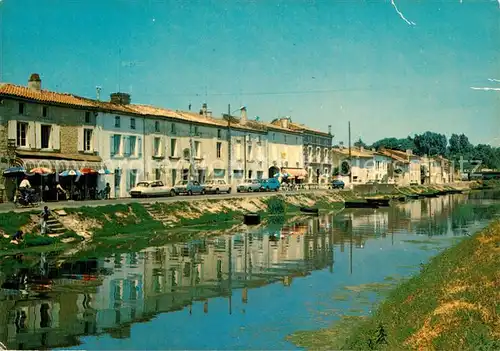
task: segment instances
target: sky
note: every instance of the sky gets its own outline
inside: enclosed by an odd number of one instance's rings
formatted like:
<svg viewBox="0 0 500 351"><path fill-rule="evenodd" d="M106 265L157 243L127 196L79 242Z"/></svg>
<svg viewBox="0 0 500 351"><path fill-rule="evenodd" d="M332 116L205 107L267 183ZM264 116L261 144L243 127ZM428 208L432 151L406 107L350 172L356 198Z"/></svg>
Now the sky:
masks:
<svg viewBox="0 0 500 351"><path fill-rule="evenodd" d="M500 57L500 3L495 0L395 1L401 16L390 1L323 0L247 0L153 1L149 0L0 0L1 31L1 81L25 85L30 74L35 72L41 75L43 88L95 98L97 85L102 87L101 98L109 98L110 92L121 91L131 93L133 102L186 110L190 103L197 112L205 101L216 116L227 112L230 103L232 112L245 105L250 117L268 121L280 116L290 116L293 121L326 131L331 124L335 143L347 142L348 124L351 120L352 141L362 138L368 144L384 137L404 137L429 130L446 134L465 133L473 143L488 143L500 147L500 91L475 90L470 87L500 87Z"/></svg>

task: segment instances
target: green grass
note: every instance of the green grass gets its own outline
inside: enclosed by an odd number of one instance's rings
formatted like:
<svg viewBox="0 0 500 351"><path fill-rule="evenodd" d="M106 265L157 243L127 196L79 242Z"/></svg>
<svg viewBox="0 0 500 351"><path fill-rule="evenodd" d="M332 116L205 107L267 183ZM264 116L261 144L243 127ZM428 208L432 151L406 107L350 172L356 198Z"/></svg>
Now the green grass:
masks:
<svg viewBox="0 0 500 351"><path fill-rule="evenodd" d="M12 236L22 227L30 223L31 219L30 216L35 212L23 212L19 213L13 212L4 213L0 214L0 230L4 232L8 235Z"/></svg>
<svg viewBox="0 0 500 351"><path fill-rule="evenodd" d="M299 346L315 350L330 349L363 350L371 349L390 350L419 349L434 350L500 350L500 274L499 270L500 254L500 222L495 222L481 232L444 251L422 267L421 273L406 281L393 290L372 316L366 319L350 320L346 331L345 321L320 331L295 333L290 339Z"/></svg>

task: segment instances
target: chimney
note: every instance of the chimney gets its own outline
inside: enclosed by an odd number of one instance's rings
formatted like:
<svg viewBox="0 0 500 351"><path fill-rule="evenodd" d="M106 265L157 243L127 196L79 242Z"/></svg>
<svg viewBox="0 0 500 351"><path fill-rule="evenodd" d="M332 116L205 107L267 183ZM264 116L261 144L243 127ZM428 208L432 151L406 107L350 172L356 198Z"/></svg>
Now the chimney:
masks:
<svg viewBox="0 0 500 351"><path fill-rule="evenodd" d="M280 121L281 127L288 129L289 127L290 117L283 117L285 118L281 118Z"/></svg>
<svg viewBox="0 0 500 351"><path fill-rule="evenodd" d="M206 113L206 117L211 118L212 116L212 111L207 111Z"/></svg>
<svg viewBox="0 0 500 351"><path fill-rule="evenodd" d="M202 116L207 117L207 103L203 103L202 106L201 110L200 111L200 115L204 115Z"/></svg>
<svg viewBox="0 0 500 351"><path fill-rule="evenodd" d="M362 146L360 146L360 152L364 152L364 147Z"/></svg>
<svg viewBox="0 0 500 351"><path fill-rule="evenodd" d="M39 74L35 73L32 73L28 81L28 88L29 88L36 91L40 91L41 89L41 80Z"/></svg>
<svg viewBox="0 0 500 351"><path fill-rule="evenodd" d="M406 152L406 154L410 156L413 155L413 151L411 149L407 149Z"/></svg>
<svg viewBox="0 0 500 351"><path fill-rule="evenodd" d="M96 100L99 101L100 101L100 95L102 88L100 86L96 86Z"/></svg>
<svg viewBox="0 0 500 351"><path fill-rule="evenodd" d="M332 133L331 134L332 129L332 125L328 125L328 134L331 135Z"/></svg>
<svg viewBox="0 0 500 351"><path fill-rule="evenodd" d="M245 106L242 106L240 109L241 114L240 119L240 124L246 124L247 120L248 122L247 114L247 110Z"/></svg>
<svg viewBox="0 0 500 351"><path fill-rule="evenodd" d="M126 105L130 104L131 102L131 98L130 94L126 93L116 92L118 93L114 93L110 94L110 102L115 104Z"/></svg>

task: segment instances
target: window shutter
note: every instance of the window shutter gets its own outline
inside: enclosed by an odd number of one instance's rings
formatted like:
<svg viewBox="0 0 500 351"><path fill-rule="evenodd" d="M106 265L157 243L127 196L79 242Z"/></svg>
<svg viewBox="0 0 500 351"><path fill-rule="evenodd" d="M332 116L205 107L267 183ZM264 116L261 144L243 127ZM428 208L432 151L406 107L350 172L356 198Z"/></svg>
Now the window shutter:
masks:
<svg viewBox="0 0 500 351"><path fill-rule="evenodd" d="M40 148L41 146L41 136L39 131L37 134L37 124L34 123L36 122L29 122L28 127L28 141L27 143L30 148ZM38 141L36 137L38 133L39 139L38 137ZM40 126L38 123L38 127Z"/></svg>
<svg viewBox="0 0 500 351"><path fill-rule="evenodd" d="M110 138L110 155L111 157L115 156L114 139L114 135L111 135Z"/></svg>
<svg viewBox="0 0 500 351"><path fill-rule="evenodd" d="M58 125L54 125L52 126L51 137L52 149L56 150L60 150L60 126Z"/></svg>
<svg viewBox="0 0 500 351"><path fill-rule="evenodd" d="M137 140L137 148L138 152L137 153L139 158L143 157L142 156L142 137L138 137Z"/></svg>
<svg viewBox="0 0 500 351"><path fill-rule="evenodd" d="M124 136L123 138L124 146L124 155L126 156L130 156L130 151L131 153L130 146L130 138L128 136Z"/></svg>
<svg viewBox="0 0 500 351"><path fill-rule="evenodd" d="M78 129L77 127L77 136L78 150L79 152L83 152L84 150L84 135L83 128L79 127Z"/></svg>
<svg viewBox="0 0 500 351"><path fill-rule="evenodd" d="M92 150L93 152L97 152L99 149L98 141L97 128L94 128L92 131Z"/></svg>
<svg viewBox="0 0 500 351"><path fill-rule="evenodd" d="M17 121L15 120L9 120L8 123L8 139L18 140L17 139Z"/></svg>

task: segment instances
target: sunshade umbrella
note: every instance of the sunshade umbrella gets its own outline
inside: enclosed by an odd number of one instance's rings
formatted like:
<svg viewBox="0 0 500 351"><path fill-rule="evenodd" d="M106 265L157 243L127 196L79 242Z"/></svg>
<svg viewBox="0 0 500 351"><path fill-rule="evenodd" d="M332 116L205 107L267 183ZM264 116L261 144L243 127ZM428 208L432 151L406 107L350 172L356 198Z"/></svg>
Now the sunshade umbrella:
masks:
<svg viewBox="0 0 500 351"><path fill-rule="evenodd" d="M78 170L65 170L58 175L63 177L70 176L71 176L71 187L70 200L73 195L73 188L74 190L73 181L73 176L80 176L83 174Z"/></svg>
<svg viewBox="0 0 500 351"><path fill-rule="evenodd" d="M89 174L94 174L99 173L93 169L89 168L83 168L79 171L84 175Z"/></svg>
<svg viewBox="0 0 500 351"><path fill-rule="evenodd" d="M44 190L43 183L43 176L45 176L53 173L54 172L50 169L45 167L37 167L30 170L31 175L32 174L37 174L42 176L41 179L41 199L43 203L43 194Z"/></svg>
<svg viewBox="0 0 500 351"><path fill-rule="evenodd" d="M78 170L65 170L58 175L63 177L67 176L81 176L82 174L83 173Z"/></svg>
<svg viewBox="0 0 500 351"><path fill-rule="evenodd" d="M26 173L26 169L23 167L11 167L4 170L3 175L8 176L17 174L22 173Z"/></svg>
<svg viewBox="0 0 500 351"><path fill-rule="evenodd" d="M30 173L38 174L43 175L51 174L54 172L51 169L43 167L36 167L38 168L31 169Z"/></svg>
<svg viewBox="0 0 500 351"><path fill-rule="evenodd" d="M113 173L110 170L106 169L101 169L97 172L101 175L108 175Z"/></svg>

